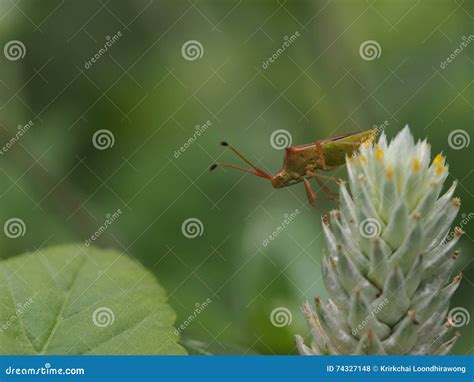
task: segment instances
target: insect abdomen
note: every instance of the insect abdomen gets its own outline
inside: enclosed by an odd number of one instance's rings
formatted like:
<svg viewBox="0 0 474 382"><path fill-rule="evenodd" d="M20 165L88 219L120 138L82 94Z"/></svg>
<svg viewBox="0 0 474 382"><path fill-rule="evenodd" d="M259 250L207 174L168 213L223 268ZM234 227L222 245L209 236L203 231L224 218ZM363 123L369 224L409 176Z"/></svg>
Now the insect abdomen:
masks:
<svg viewBox="0 0 474 382"><path fill-rule="evenodd" d="M346 156L351 155L358 149L360 145L339 145L330 143L332 144L325 145L324 150L325 161L327 166L339 166L344 165Z"/></svg>

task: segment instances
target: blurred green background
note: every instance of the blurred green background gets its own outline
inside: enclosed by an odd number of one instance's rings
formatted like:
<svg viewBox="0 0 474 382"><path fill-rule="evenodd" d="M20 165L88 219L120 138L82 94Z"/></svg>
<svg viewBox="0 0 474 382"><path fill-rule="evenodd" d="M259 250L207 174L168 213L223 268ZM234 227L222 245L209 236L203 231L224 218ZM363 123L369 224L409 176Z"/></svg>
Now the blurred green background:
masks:
<svg viewBox="0 0 474 382"><path fill-rule="evenodd" d="M24 46L23 57L8 59L5 52L0 61L0 117L2 145L16 135L18 125L33 121L34 125L0 157L0 223L14 216L25 221L26 234L16 240L1 236L1 256L5 258L57 243L86 240L118 208L124 213L94 243L123 250L154 272L170 294L170 302L178 313L177 326L195 311L196 305L210 298L211 302L181 334L184 342L213 353L294 354L293 334L309 335L299 305L325 293L320 274L320 257L323 246L319 210L308 208L302 185L276 191L261 179L234 171L208 172L208 166L217 160L239 162L218 143L225 138L271 174L281 166L283 151L271 147L271 133L282 128L290 133L293 144L307 143L338 134L364 130L388 121L386 132L391 138L407 123L417 139L428 137L434 151L447 154L451 177L461 181L457 191L466 216L473 211L473 183L472 146L454 150L448 143L449 133L462 128L469 139L473 132L473 43L457 53L446 66L442 63L472 34L473 1L342 1L96 1L1 1L0 6L1 46L18 39ZM452 303L474 313L472 299L474 281L472 222L466 225L458 267L465 277ZM472 319L453 351L459 354L472 353L474 333ZM292 324L281 328L271 325L270 313L280 306L291 311ZM203 234L193 239L183 236L182 223L191 217L202 221ZM99 151L93 144L93 134L103 128L113 133L114 145ZM362 58L358 49L366 40L374 40L380 45L379 57L369 60ZM296 208L298 215L267 247L262 243ZM207 120L212 124L179 155L174 154ZM181 50L190 39L198 42L196 52ZM290 41L282 52L276 53L285 41ZM277 58L271 64L265 63L275 53ZM99 53L108 40L111 46Z"/></svg>

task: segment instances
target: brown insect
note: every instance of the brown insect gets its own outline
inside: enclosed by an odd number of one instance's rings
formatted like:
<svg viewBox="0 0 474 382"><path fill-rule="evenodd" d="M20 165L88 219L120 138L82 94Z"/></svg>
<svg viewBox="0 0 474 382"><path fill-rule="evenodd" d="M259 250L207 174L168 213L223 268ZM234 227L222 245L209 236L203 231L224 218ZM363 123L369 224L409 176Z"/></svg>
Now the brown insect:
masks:
<svg viewBox="0 0 474 382"><path fill-rule="evenodd" d="M359 149L360 145L368 142L372 143L375 139L376 131L372 129L362 132L336 136L323 140L319 140L313 143L309 144L288 147L286 150L283 163L283 167L274 176L270 175L253 164L234 148L225 142L221 142L222 145L227 147L252 168L248 169L229 163L219 163L213 164L210 168L211 171L218 167L227 167L247 172L265 179L269 180L275 189L290 186L298 183L303 182L309 202L313 204L318 198L309 181L310 178L314 178L322 189L329 194L335 194L322 182L325 178L336 182L340 181L334 177L320 174L318 171L329 171L344 164L347 156L350 156ZM333 197L325 200L335 200Z"/></svg>

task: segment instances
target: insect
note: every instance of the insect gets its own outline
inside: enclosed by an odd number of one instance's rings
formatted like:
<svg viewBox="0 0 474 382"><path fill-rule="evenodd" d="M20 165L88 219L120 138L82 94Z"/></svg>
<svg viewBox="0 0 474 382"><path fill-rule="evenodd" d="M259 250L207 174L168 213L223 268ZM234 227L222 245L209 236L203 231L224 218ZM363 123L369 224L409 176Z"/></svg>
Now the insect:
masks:
<svg viewBox="0 0 474 382"><path fill-rule="evenodd" d="M222 145L227 147L232 151L247 164L252 168L248 169L229 163L215 163L210 168L211 171L218 167L224 167L231 168L246 172L260 177L269 180L274 188L277 189L303 182L309 202L314 205L314 201L323 199L317 197L308 179L315 178L318 184L327 194L335 195L323 182L324 179L329 179L338 183L340 181L334 177L320 174L317 170L324 171L329 171L345 163L346 156L351 155L358 150L359 146L365 143L373 143L376 135L376 130L372 129L366 131L343 135L339 135L326 139L317 141L313 143L290 147L286 148L282 169L274 175L270 175L256 166L247 159L233 147L226 142L221 142ZM324 200L337 200L332 197Z"/></svg>

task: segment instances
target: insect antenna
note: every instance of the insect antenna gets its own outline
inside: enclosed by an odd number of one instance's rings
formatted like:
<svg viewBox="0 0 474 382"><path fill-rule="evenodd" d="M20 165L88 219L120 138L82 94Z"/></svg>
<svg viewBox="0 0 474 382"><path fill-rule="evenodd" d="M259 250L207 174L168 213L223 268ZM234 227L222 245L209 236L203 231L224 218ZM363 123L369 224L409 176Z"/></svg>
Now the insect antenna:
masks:
<svg viewBox="0 0 474 382"><path fill-rule="evenodd" d="M218 167L225 167L232 168L246 172L263 178L271 180L273 177L256 166L237 151L234 147L230 146L227 142L221 142L221 145L227 147L237 155L241 159L251 167L252 167L253 171L239 166L227 163L219 163L213 164L210 168L211 171Z"/></svg>
<svg viewBox="0 0 474 382"><path fill-rule="evenodd" d="M210 167L210 171L213 171L215 168L220 167L226 167L236 169L242 171L258 176L266 178L266 176L264 176L254 171L252 171L236 165L228 163L215 163Z"/></svg>

